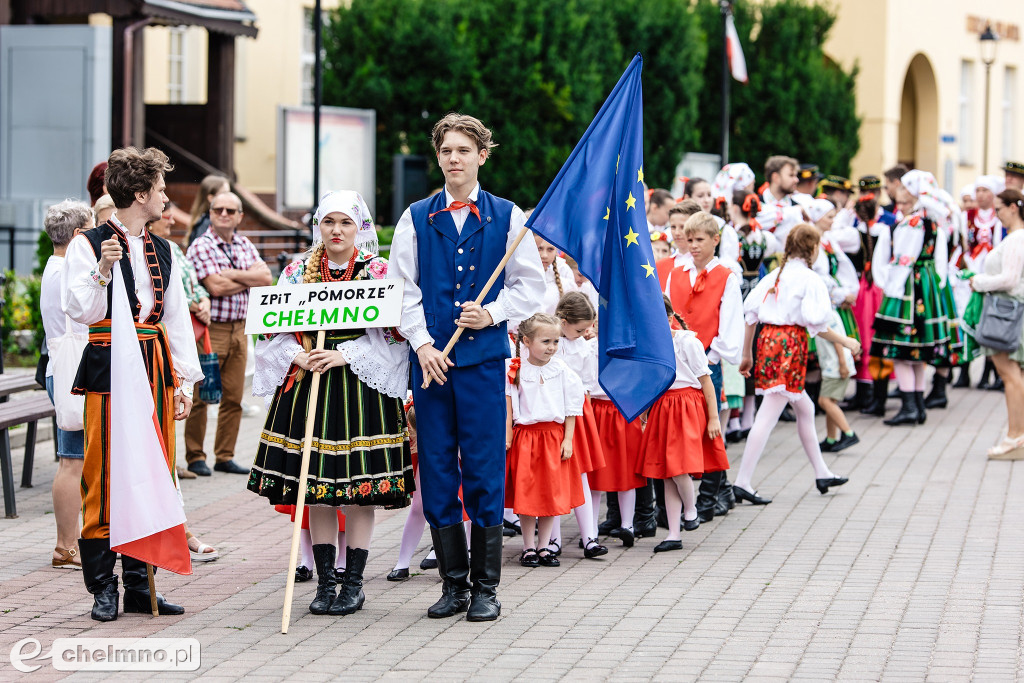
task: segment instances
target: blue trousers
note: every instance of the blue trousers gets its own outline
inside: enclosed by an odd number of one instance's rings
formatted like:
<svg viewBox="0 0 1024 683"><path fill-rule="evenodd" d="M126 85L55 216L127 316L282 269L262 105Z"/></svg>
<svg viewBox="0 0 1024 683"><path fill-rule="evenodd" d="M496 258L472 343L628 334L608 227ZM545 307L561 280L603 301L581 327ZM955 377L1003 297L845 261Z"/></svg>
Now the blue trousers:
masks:
<svg viewBox="0 0 1024 683"><path fill-rule="evenodd" d="M714 388L716 402L720 411L721 405L721 397L723 382L723 375L721 362L714 364L709 364L710 374L710 378Z"/></svg>
<svg viewBox="0 0 1024 683"><path fill-rule="evenodd" d="M446 373L448 378L443 386L433 381L426 390L422 390L423 376L419 364L413 359L412 366L413 397L416 414L420 485L425 518L432 528L441 528L462 522L463 504L471 522L483 528L502 524L504 504L506 400L504 390L504 360L494 360L471 366L449 368ZM458 498L460 484L463 491L463 501Z"/></svg>

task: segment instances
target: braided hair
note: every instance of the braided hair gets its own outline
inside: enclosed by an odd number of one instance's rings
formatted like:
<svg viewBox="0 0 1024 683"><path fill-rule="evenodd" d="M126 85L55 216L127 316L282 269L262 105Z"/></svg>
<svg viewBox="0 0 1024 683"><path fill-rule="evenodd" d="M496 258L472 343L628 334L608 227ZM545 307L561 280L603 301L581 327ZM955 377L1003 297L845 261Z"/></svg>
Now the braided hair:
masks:
<svg viewBox="0 0 1024 683"><path fill-rule="evenodd" d="M668 296L663 294L663 299L667 315L673 317L683 330L690 330L683 318L675 311L670 299Z"/></svg>
<svg viewBox="0 0 1024 683"><path fill-rule="evenodd" d="M563 295L563 286L562 284L558 266L558 258L557 255L552 265L552 269L555 283L560 297Z"/></svg>
<svg viewBox="0 0 1024 683"><path fill-rule="evenodd" d="M767 293L777 294L782 273L786 264L790 258L801 258L810 265L817 246L820 242L820 234L816 228L808 223L800 223L793 228L787 236L784 254L781 258L778 272L775 282Z"/></svg>
<svg viewBox="0 0 1024 683"><path fill-rule="evenodd" d="M306 284L316 283L320 281L320 264L325 252L325 243L320 241L311 249L305 263L302 283ZM313 350L314 339L313 335L301 332L297 334L305 353L309 353ZM300 381L304 378L307 371L300 367L297 371L295 377L296 381Z"/></svg>

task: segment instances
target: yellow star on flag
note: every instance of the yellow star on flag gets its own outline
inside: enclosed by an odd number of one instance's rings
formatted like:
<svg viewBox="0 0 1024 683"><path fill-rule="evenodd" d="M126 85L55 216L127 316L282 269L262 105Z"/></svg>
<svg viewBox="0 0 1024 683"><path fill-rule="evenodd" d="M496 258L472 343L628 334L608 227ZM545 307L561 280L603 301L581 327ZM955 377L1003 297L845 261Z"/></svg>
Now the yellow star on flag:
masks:
<svg viewBox="0 0 1024 683"><path fill-rule="evenodd" d="M605 220L609 220L610 218L610 207L606 207L606 213L604 217L602 218Z"/></svg>
<svg viewBox="0 0 1024 683"><path fill-rule="evenodd" d="M641 167L638 171L638 178L637 183L642 183L644 179L644 175Z"/></svg>
<svg viewBox="0 0 1024 683"><path fill-rule="evenodd" d="M643 263L641 267L645 269L646 273L645 277L650 277L655 273L655 268L649 265L649 261L644 264Z"/></svg>
<svg viewBox="0 0 1024 683"><path fill-rule="evenodd" d="M631 225L629 231L624 237L627 242L627 247L631 244L638 245L637 239L640 233L636 233L633 229Z"/></svg>
<svg viewBox="0 0 1024 683"><path fill-rule="evenodd" d="M628 197L625 201L628 209L634 209L635 207L636 200L630 191Z"/></svg>

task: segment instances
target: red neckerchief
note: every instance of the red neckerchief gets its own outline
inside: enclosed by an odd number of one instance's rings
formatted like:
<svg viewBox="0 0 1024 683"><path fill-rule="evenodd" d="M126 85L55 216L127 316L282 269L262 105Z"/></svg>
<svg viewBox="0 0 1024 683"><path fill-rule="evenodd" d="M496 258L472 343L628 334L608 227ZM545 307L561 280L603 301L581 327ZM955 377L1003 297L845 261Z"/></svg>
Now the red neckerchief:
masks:
<svg viewBox="0 0 1024 683"><path fill-rule="evenodd" d="M479 220L481 220L481 216L479 210L475 204L458 201L453 201L449 206L441 210L429 214L427 218L432 218L439 213L459 210L463 208L469 208L470 212Z"/></svg>

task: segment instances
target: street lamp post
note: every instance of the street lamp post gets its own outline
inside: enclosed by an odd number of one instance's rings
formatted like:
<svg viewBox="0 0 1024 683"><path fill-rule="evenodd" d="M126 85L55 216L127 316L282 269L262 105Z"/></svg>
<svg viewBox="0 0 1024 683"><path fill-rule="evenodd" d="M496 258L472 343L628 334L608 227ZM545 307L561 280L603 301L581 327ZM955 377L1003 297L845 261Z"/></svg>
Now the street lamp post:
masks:
<svg viewBox="0 0 1024 683"><path fill-rule="evenodd" d="M728 39L727 28L728 15L732 12L732 0L719 0L719 7L722 18L722 37L723 41L722 54L721 101L721 136L720 141L721 165L723 166L729 163L729 128L730 114L729 110L730 102L730 68L727 44Z"/></svg>
<svg viewBox="0 0 1024 683"><path fill-rule="evenodd" d="M990 94L990 79L991 67L995 60L998 36L992 29L990 25L986 25L985 30L979 35L982 62L985 66L985 91L983 141L983 147L982 174L986 174L988 170L989 140Z"/></svg>

